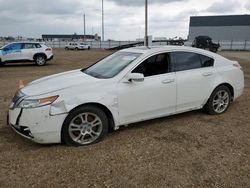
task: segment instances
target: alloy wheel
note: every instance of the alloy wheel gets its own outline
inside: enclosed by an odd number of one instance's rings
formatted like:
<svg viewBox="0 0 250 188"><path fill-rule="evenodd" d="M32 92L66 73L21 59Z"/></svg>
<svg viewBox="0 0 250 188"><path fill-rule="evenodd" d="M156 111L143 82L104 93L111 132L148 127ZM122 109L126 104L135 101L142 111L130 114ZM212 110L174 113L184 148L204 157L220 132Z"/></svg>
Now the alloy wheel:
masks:
<svg viewBox="0 0 250 188"><path fill-rule="evenodd" d="M214 95L213 102L213 108L215 112L219 114L224 112L227 108L229 104L230 100L230 98L229 93L225 90L220 90Z"/></svg>
<svg viewBox="0 0 250 188"><path fill-rule="evenodd" d="M95 114L85 112L87 113L82 113L73 118L69 125L68 132L72 140L82 145L89 144L95 141L100 135L102 131L103 127L103 125L101 119Z"/></svg>

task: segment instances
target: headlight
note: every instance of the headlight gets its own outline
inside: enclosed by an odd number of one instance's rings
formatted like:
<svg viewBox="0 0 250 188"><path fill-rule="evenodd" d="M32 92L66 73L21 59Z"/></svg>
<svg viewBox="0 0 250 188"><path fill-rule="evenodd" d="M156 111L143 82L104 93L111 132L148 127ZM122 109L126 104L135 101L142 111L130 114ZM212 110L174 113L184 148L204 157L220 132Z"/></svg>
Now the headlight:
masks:
<svg viewBox="0 0 250 188"><path fill-rule="evenodd" d="M60 96L53 96L49 97L40 99L25 99L19 103L18 108L35 108L51 104Z"/></svg>

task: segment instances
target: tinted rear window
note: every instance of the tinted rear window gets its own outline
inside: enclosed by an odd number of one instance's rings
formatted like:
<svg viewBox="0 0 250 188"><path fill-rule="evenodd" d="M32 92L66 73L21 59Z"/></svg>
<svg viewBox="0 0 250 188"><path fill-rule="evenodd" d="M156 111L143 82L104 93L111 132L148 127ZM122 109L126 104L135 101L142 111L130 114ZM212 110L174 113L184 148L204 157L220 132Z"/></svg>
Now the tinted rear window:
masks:
<svg viewBox="0 0 250 188"><path fill-rule="evenodd" d="M43 47L39 44L35 44L36 48L40 48Z"/></svg>
<svg viewBox="0 0 250 188"><path fill-rule="evenodd" d="M181 71L193 69L201 68L201 60L199 54L194 53L190 52L174 52L175 62L175 71Z"/></svg>
<svg viewBox="0 0 250 188"><path fill-rule="evenodd" d="M214 66L214 59L211 58L203 55L200 55L202 66L203 67L209 67Z"/></svg>

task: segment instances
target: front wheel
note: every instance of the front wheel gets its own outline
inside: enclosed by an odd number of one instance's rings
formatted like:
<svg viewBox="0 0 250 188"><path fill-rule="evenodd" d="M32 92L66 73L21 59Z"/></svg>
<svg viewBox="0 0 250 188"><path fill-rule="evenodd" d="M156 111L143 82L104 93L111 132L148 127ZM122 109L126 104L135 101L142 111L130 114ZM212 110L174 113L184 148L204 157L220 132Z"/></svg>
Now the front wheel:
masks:
<svg viewBox="0 0 250 188"><path fill-rule="evenodd" d="M0 60L0 67L5 65L5 63L1 61L1 58Z"/></svg>
<svg viewBox="0 0 250 188"><path fill-rule="evenodd" d="M107 134L108 130L108 120L106 114L99 108L95 106L89 105L87 106L83 106L76 109L71 112L65 120L62 127L62 140L68 145L75 146L79 146L93 144L98 142Z"/></svg>
<svg viewBox="0 0 250 188"><path fill-rule="evenodd" d="M214 90L207 103L205 107L205 108L209 114L214 115L218 115L224 113L228 108L230 104L231 100L231 94L229 88L225 86L219 86Z"/></svg>
<svg viewBox="0 0 250 188"><path fill-rule="evenodd" d="M39 66L44 66L46 63L46 57L43 55L37 55L36 57L35 55L34 61L35 59L35 63Z"/></svg>

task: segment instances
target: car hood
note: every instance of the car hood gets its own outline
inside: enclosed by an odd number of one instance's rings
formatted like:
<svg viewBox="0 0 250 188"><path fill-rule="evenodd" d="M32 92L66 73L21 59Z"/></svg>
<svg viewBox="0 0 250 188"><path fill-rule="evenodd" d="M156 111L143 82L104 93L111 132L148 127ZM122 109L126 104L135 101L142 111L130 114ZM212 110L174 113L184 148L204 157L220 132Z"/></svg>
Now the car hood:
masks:
<svg viewBox="0 0 250 188"><path fill-rule="evenodd" d="M80 69L78 70L70 71L45 77L34 81L30 83L22 89L22 92L29 96L32 96L41 95L53 92L58 91L75 86L80 84L82 85L86 85L97 82L100 80L83 73Z"/></svg>

